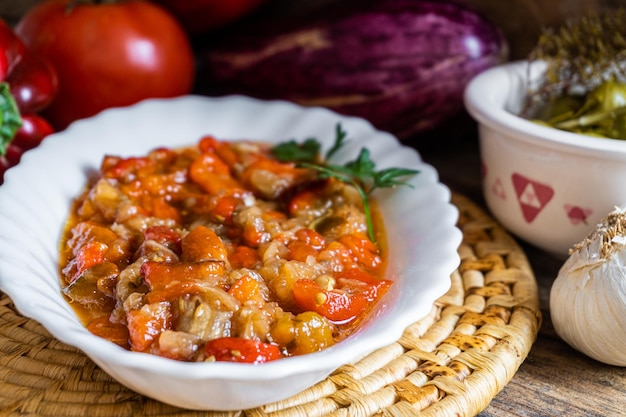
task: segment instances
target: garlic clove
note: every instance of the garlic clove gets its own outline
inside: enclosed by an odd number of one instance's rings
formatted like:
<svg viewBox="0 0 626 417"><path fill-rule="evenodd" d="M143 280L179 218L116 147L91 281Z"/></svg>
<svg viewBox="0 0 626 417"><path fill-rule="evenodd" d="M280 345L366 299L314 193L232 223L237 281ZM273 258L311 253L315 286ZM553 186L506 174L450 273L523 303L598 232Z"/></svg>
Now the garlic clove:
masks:
<svg viewBox="0 0 626 417"><path fill-rule="evenodd" d="M612 365L626 366L626 209L616 207L597 227L589 236L572 248L570 255L561 268L552 286L550 296L550 311L555 330L560 337L575 349L601 362Z"/></svg>

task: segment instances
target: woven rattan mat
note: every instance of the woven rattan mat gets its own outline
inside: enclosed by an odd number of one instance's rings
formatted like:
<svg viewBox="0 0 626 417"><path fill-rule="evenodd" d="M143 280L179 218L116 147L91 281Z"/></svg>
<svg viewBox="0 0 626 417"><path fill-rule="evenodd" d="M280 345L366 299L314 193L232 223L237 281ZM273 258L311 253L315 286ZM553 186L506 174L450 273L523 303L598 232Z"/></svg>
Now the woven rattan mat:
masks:
<svg viewBox="0 0 626 417"><path fill-rule="evenodd" d="M527 355L536 337L541 322L535 278L524 253L509 234L476 205L464 196L453 194L453 202L460 210L459 226L465 237L459 249L461 264L451 276L451 289L436 302L428 316L410 326L399 341L377 351L355 364L344 366L319 384L287 400L256 409L228 413L181 410L134 393L113 380L82 353L53 339L38 323L20 316L6 296L0 293L0 416L99 416L134 417L257 416L280 417L351 416L470 416L478 414L511 379Z"/></svg>

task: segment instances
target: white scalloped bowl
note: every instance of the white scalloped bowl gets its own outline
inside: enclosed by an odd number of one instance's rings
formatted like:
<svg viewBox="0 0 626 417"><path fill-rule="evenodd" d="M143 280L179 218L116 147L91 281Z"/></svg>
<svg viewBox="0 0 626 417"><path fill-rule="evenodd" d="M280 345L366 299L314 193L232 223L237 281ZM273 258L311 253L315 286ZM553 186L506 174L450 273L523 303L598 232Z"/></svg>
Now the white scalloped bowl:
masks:
<svg viewBox="0 0 626 417"><path fill-rule="evenodd" d="M457 251L462 235L455 225L459 212L450 202L450 191L439 182L436 169L424 163L414 150L400 145L393 136L376 130L365 120L340 115L320 108L304 108L285 102L266 102L239 96L216 98L187 96L175 99L148 100L131 107L107 110L92 118L76 122L64 131L51 136L38 148L26 153L18 166L9 170L0 192L0 289L11 298L21 314L40 322L56 339L80 349L112 377L136 392L182 408L210 410L231 410L246 409L287 398L322 380L337 368L397 340L407 326L425 316L437 298L446 292L450 284L449 277L459 263ZM57 263L59 241L72 199L80 193L90 171L98 169L103 154L141 155L159 146L175 147L193 144L205 133L224 139L248 139L270 141L316 137L326 146L331 145L336 122L341 122L351 140L342 155L353 159L362 146L369 147L378 168L397 166L413 168L421 172L410 181L415 188L401 187L394 190L382 190L378 196L389 240L389 264L387 276L396 282L357 332L346 340L322 352L256 365L229 363L185 363L123 349L87 332L61 294Z"/></svg>

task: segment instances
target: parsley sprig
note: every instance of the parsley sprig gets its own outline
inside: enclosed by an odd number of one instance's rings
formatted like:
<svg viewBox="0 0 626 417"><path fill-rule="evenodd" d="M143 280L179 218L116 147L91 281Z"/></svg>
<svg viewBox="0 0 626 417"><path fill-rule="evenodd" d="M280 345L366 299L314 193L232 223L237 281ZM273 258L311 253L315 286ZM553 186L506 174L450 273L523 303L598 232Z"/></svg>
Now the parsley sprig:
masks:
<svg viewBox="0 0 626 417"><path fill-rule="evenodd" d="M281 143L273 147L271 151L274 157L283 162L293 162L302 167L317 171L319 179L334 178L351 185L356 189L362 200L370 241L376 242L369 198L374 190L380 188L387 188L397 186L407 186L413 188L411 184L399 178L415 175L420 171L404 168L388 168L377 171L375 163L371 158L368 148L362 148L357 158L342 165L332 164L330 160L346 143L347 133L343 129L341 124L337 124L335 131L335 142L321 158L321 144L314 138L308 138L300 143L294 140Z"/></svg>

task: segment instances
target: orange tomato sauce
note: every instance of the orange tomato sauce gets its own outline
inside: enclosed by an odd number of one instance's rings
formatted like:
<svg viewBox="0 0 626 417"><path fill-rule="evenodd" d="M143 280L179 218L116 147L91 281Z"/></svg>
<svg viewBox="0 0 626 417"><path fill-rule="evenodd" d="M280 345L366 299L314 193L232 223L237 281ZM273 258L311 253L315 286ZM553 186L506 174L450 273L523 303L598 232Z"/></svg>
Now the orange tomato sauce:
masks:
<svg viewBox="0 0 626 417"><path fill-rule="evenodd" d="M256 363L322 350L347 337L392 284L383 278L385 267L384 249L369 240L362 203L355 189L335 179L320 179L314 171L272 159L268 144L252 142L225 142L206 136L195 145L181 149L158 148L141 157L104 156L99 172L73 204L60 250L60 273L63 293L89 331L126 348L183 361L230 361ZM379 242L384 242L381 220L376 216Z"/></svg>

